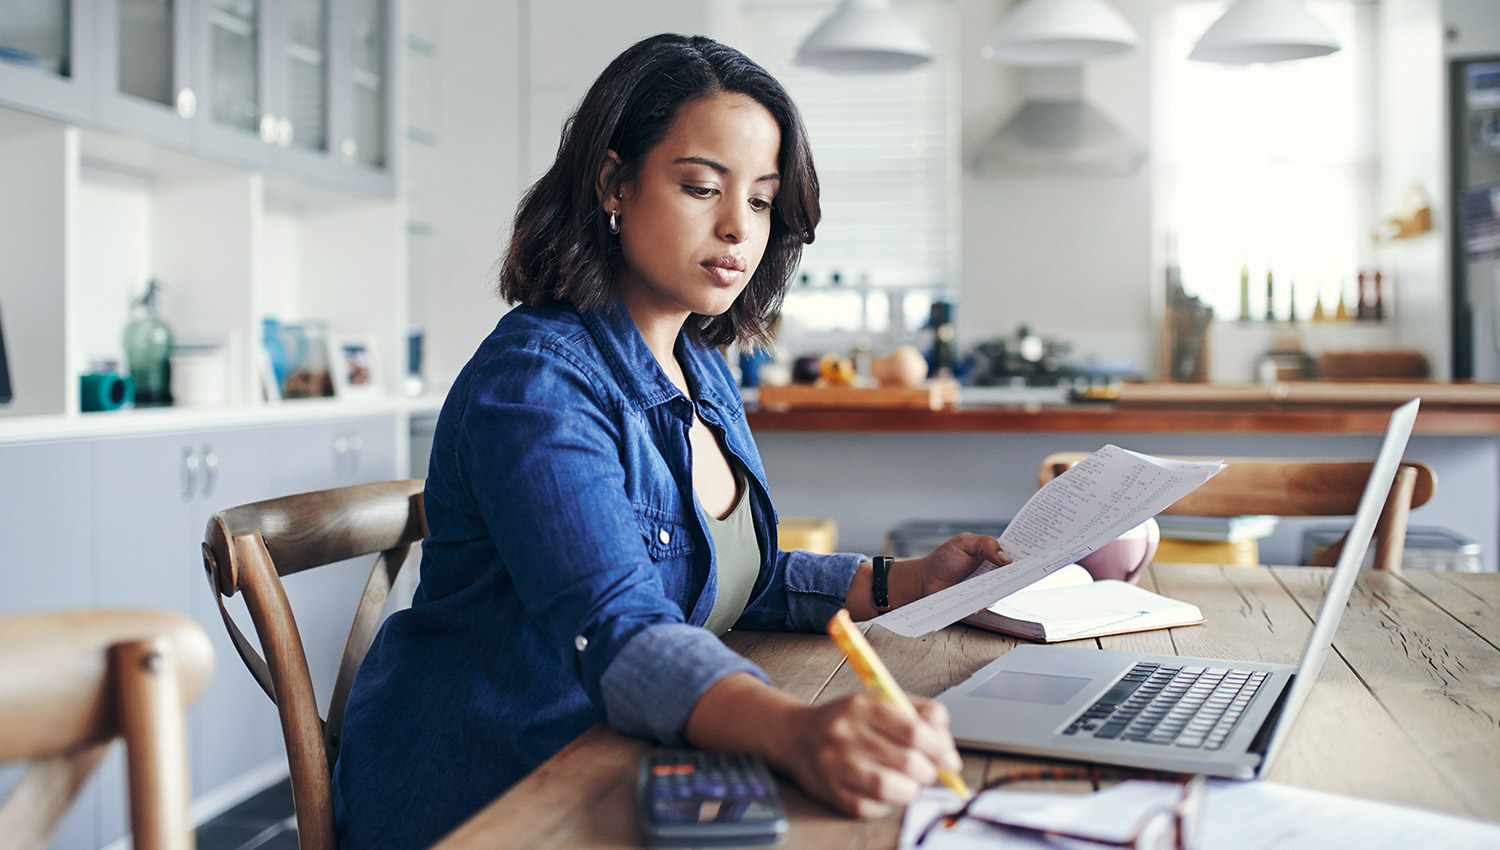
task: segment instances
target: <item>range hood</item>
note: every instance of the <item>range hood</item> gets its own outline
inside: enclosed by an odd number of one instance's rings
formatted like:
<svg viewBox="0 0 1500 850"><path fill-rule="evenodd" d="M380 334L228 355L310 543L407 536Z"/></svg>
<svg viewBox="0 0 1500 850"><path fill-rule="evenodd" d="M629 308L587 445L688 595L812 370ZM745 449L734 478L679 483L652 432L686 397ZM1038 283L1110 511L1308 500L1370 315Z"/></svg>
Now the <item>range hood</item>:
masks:
<svg viewBox="0 0 1500 850"><path fill-rule="evenodd" d="M973 158L973 170L981 176L1005 176L1028 174L1095 176L1126 176L1135 173L1146 157L1143 147L1103 112L1082 98L1081 68L1031 68L1022 70L1024 102L996 132L981 144Z"/></svg>

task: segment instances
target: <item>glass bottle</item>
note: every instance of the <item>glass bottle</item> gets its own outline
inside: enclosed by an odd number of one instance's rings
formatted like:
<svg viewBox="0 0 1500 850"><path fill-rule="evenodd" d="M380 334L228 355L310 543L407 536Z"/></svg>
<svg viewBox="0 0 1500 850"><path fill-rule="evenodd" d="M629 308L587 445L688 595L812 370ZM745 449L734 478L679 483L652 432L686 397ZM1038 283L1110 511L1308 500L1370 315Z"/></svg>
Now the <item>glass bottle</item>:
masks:
<svg viewBox="0 0 1500 850"><path fill-rule="evenodd" d="M1275 321L1273 272L1268 268L1266 276L1266 301L1265 320L1269 322Z"/></svg>
<svg viewBox="0 0 1500 850"><path fill-rule="evenodd" d="M1239 321L1248 322L1252 320L1250 304L1250 280L1248 264L1242 264L1240 272L1240 284Z"/></svg>
<svg viewBox="0 0 1500 850"><path fill-rule="evenodd" d="M160 284L153 278L142 297L133 303L131 321L127 324L124 334L124 348L129 371L135 386L135 402L137 406L163 406L172 404L170 365L173 337L171 330L161 318L158 312L157 300L160 290Z"/></svg>

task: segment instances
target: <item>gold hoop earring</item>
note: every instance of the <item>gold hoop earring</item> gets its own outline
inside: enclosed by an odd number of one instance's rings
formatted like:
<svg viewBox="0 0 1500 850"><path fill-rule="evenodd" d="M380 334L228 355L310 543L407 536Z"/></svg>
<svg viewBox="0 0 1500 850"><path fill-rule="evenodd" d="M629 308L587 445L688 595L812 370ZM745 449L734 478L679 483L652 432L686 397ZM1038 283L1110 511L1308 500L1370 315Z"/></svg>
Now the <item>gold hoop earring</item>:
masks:
<svg viewBox="0 0 1500 850"><path fill-rule="evenodd" d="M610 234L618 234L620 231L619 217L617 209L609 212L608 227Z"/></svg>

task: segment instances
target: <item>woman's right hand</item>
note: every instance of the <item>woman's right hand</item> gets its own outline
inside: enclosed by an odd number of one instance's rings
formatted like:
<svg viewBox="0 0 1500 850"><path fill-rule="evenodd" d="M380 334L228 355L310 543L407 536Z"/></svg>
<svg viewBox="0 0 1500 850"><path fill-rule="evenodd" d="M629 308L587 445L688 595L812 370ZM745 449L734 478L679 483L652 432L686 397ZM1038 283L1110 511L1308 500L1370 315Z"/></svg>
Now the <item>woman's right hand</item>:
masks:
<svg viewBox="0 0 1500 850"><path fill-rule="evenodd" d="M938 768L958 771L962 765L948 729L947 709L939 703L913 698L919 717L911 718L879 698L875 693L866 691L821 705L803 706L792 722L791 734L783 737L783 746L769 756L773 766L794 779L805 792L844 813L866 819L881 818L916 798L921 786L936 783Z"/></svg>

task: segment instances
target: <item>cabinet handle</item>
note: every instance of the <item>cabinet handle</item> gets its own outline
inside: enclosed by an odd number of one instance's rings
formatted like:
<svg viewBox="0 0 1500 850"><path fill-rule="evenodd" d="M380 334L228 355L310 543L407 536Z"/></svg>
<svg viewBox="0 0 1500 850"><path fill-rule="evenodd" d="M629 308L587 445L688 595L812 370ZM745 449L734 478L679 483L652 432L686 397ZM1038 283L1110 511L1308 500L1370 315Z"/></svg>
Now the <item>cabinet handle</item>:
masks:
<svg viewBox="0 0 1500 850"><path fill-rule="evenodd" d="M279 119L277 127L277 139L279 146L284 148L290 146L294 138L294 126L289 118L284 117Z"/></svg>
<svg viewBox="0 0 1500 850"><path fill-rule="evenodd" d="M182 456L180 469L181 475L181 496L183 503L191 500L197 488L197 473L199 466L199 460L198 456L191 447L185 446L182 450Z"/></svg>
<svg viewBox="0 0 1500 850"><path fill-rule="evenodd" d="M196 113L197 107L196 95L191 87L184 87L177 92L176 103L176 108L181 118L188 119L193 118Z"/></svg>
<svg viewBox="0 0 1500 850"><path fill-rule="evenodd" d="M260 121L259 130L260 137L265 144L275 144L277 140L277 118L273 115L268 113L263 115Z"/></svg>
<svg viewBox="0 0 1500 850"><path fill-rule="evenodd" d="M202 464L204 472L201 492L201 496L206 498L212 495L216 489L217 479L217 468L219 464L218 456L211 446L204 444L201 449Z"/></svg>
<svg viewBox="0 0 1500 850"><path fill-rule="evenodd" d="M353 138L347 138L342 143L340 147L340 152L343 159L346 163L353 163L358 158L358 144Z"/></svg>

